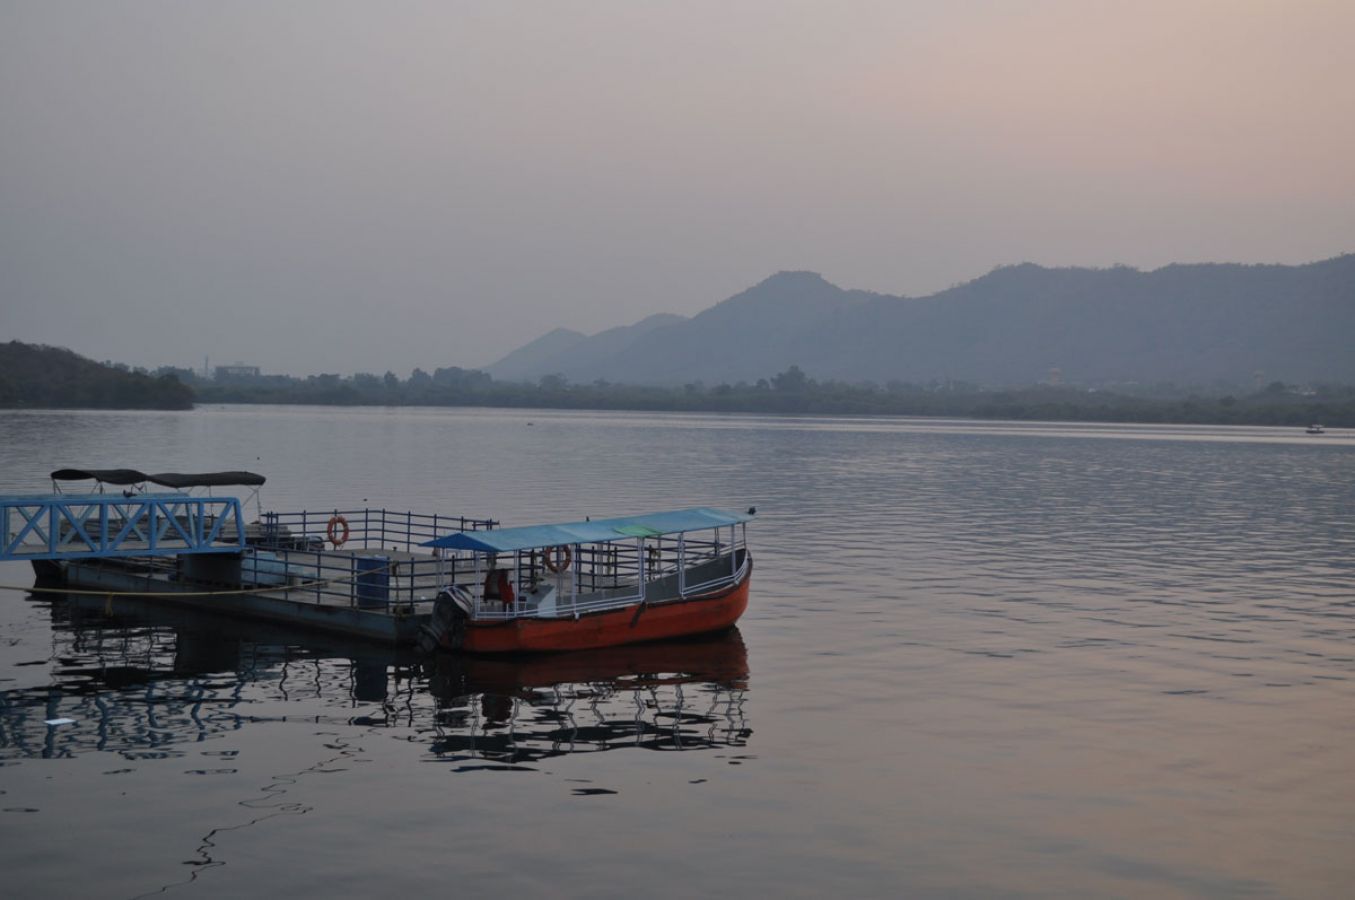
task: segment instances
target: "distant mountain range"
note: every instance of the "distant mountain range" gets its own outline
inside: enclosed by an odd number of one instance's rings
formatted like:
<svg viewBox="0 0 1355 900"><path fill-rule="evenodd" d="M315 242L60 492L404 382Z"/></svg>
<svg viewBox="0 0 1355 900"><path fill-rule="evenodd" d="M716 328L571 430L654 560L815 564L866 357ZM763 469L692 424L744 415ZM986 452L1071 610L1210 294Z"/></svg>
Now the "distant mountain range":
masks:
<svg viewBox="0 0 1355 900"><path fill-rule="evenodd" d="M485 369L497 380L531 380L557 373L576 383L611 382L658 385L754 382L797 365L812 378L860 382L955 380L991 385L1031 384L1049 379L1056 368L1068 383L1089 385L1127 382L1252 383L1258 372L1264 381L1355 383L1355 253L1300 266L1217 264L1173 265L1147 272L1131 269L1045 268L1031 263L1001 268L970 282L926 297L912 298L841 289L812 272L781 272L691 318L665 314L590 336L561 327L517 350Z"/></svg>

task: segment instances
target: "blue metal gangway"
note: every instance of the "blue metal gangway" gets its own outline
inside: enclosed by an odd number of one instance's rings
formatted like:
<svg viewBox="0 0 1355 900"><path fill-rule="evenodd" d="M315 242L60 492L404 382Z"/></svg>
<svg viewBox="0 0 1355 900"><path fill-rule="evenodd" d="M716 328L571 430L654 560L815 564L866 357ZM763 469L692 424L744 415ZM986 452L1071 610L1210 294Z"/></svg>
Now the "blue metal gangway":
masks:
<svg viewBox="0 0 1355 900"><path fill-rule="evenodd" d="M136 494L57 494L33 496L0 496L0 560L51 560L108 557L135 557L240 552L245 545L245 526L240 501L233 497L194 496L177 493L144 493Z"/></svg>

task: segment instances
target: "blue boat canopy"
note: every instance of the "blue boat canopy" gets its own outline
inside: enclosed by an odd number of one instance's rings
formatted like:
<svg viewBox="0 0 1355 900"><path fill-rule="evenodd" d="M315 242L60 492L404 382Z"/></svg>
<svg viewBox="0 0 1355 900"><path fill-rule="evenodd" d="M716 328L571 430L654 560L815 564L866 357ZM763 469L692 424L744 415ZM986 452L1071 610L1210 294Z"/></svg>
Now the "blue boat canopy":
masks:
<svg viewBox="0 0 1355 900"><path fill-rule="evenodd" d="M705 507L698 507L636 516L578 522L526 526L482 531L462 531L424 542L423 546L495 553L582 543L612 542L640 537L652 537L733 525L750 521L754 516Z"/></svg>

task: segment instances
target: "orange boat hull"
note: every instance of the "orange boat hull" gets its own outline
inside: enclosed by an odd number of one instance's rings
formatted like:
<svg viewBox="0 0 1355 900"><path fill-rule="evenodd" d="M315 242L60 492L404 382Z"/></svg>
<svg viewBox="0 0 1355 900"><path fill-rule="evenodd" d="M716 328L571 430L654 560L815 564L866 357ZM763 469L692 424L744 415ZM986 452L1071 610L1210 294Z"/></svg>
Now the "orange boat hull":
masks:
<svg viewBox="0 0 1355 900"><path fill-rule="evenodd" d="M636 606L581 615L577 618L546 619L525 617L500 621L467 622L461 650L474 653L498 653L584 650L709 633L732 627L747 608L750 578L746 577L737 584L717 593L642 607Z"/></svg>

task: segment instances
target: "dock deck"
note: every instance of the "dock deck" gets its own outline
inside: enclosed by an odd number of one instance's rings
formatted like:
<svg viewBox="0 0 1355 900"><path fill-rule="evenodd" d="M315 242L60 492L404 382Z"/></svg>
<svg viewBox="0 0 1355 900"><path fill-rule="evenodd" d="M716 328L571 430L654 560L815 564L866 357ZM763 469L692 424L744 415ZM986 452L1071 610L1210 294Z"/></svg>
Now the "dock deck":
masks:
<svg viewBox="0 0 1355 900"><path fill-rule="evenodd" d="M194 552L162 544L158 554L136 553L137 541L124 537L117 553L80 552L53 556L27 555L42 574L74 591L141 596L223 613L260 618L398 643L413 642L420 624L427 619L438 591L452 578L465 575L455 560L426 551L419 545L451 529L487 529L498 523L488 520L372 509L267 514L247 527L248 544L228 547L226 552ZM331 546L318 532L335 532L344 546Z"/></svg>

